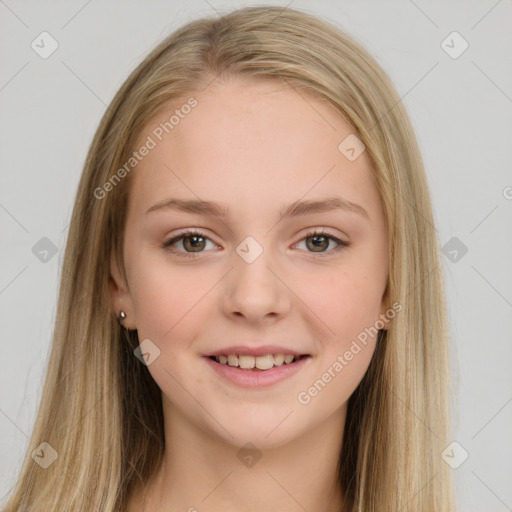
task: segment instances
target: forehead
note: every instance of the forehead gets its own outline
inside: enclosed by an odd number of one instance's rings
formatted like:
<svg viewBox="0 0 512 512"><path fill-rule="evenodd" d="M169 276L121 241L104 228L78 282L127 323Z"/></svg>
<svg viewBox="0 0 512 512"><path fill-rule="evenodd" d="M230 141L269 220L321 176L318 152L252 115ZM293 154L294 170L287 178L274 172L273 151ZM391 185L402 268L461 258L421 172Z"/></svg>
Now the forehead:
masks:
<svg viewBox="0 0 512 512"><path fill-rule="evenodd" d="M190 198L208 198L233 206L234 211L245 205L255 212L258 206L278 210L280 204L293 201L307 194L309 198L339 192L350 200L364 202L368 210L378 206L378 195L365 152L352 162L338 148L339 144L355 131L331 104L309 93L279 82L266 80L233 81L215 81L205 91L191 95L197 103L192 109L180 109L190 97L186 96L151 120L139 138L140 144L150 136L156 145L134 170L130 206L140 213L167 196ZM161 133L161 141L155 134Z"/></svg>

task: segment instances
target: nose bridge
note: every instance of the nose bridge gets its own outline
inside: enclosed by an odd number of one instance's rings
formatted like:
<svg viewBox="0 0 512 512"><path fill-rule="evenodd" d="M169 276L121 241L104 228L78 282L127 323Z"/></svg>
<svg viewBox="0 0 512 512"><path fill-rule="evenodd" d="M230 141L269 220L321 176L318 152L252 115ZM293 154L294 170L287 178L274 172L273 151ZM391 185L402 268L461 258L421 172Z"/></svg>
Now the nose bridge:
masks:
<svg viewBox="0 0 512 512"><path fill-rule="evenodd" d="M272 248L269 243L263 244L263 236L260 241L254 236L249 235L238 244L232 257L233 269L227 280L227 288L224 294L224 301L225 313L240 313L249 318L263 317L270 313L282 313L288 308L288 301L286 297L286 288L276 276L275 258L272 252ZM271 239L267 236L267 242Z"/></svg>
<svg viewBox="0 0 512 512"><path fill-rule="evenodd" d="M257 289L260 284L264 289L269 289L269 281L272 281L273 274L268 267L272 268L275 258L272 253L272 249L268 236L264 241L263 236L259 236L257 240L255 236L249 235L238 244L233 255L234 273L236 276L236 282Z"/></svg>
<svg viewBox="0 0 512 512"><path fill-rule="evenodd" d="M250 235L240 242L236 248L236 253L247 265L251 265L259 259L261 264L261 260L266 261L271 249L269 246L268 239L264 241L262 236L258 236L259 240ZM261 257L264 253L266 253L266 257L262 258Z"/></svg>

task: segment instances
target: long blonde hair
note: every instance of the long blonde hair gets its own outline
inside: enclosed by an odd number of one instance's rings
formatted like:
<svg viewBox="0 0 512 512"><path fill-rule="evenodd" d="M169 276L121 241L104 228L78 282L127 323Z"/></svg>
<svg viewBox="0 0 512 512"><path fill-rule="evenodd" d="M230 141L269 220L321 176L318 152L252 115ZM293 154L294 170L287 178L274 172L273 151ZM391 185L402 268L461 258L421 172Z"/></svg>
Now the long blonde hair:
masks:
<svg viewBox="0 0 512 512"><path fill-rule="evenodd" d="M136 331L127 331L119 326L109 291L111 257L126 276L122 250L130 175L120 182L101 200L93 192L107 183L130 156L137 138L154 115L205 87L218 76L284 80L295 88L307 91L338 109L365 145L380 194L389 230L389 276L386 292L390 304L398 301L404 308L381 335L369 369L350 400L338 473L350 512L447 512L455 509L451 471L440 455L450 440L448 337L446 323L443 277L430 199L421 156L410 121L390 80L378 64L357 42L329 23L298 10L269 6L241 8L220 17L209 17L189 22L157 45L126 80L105 112L90 148L77 191L65 253L50 357L39 409L20 476L5 507L5 512L124 511L132 488L149 482L159 465L164 451L163 415L159 388L133 353L139 342ZM44 441L57 451L57 460L44 470L30 455Z"/></svg>

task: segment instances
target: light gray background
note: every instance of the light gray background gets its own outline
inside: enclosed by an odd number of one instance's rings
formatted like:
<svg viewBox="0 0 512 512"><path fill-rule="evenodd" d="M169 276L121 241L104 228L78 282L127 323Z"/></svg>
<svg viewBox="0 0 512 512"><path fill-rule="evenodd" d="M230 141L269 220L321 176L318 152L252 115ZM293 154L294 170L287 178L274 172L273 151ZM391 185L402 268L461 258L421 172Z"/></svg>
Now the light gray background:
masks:
<svg viewBox="0 0 512 512"><path fill-rule="evenodd" d="M443 256L449 305L449 319L453 342L454 372L460 383L459 410L454 438L470 455L458 469L454 469L461 510L493 512L512 510L512 380L509 368L512 357L512 199L511 145L512 137L512 1L504 0L429 2L425 0L367 1L291 1L267 2L267 4L287 5L321 15L347 31L376 57L395 83L414 124L425 161L442 245L456 236L469 250L455 262ZM66 3L0 0L0 171L0 220L3 243L0 273L1 346L0 395L0 501L14 483L33 424L44 375L55 314L62 259L73 200L87 149L105 108L126 77L155 44L181 24L193 18L255 2L194 0L186 3L171 1L70 1ZM440 43L455 30L469 43L469 48L455 60L444 51ZM59 47L48 59L42 59L30 45L45 30L58 41ZM31 250L42 237L48 237L59 251L44 263ZM464 453L456 446L455 458Z"/></svg>

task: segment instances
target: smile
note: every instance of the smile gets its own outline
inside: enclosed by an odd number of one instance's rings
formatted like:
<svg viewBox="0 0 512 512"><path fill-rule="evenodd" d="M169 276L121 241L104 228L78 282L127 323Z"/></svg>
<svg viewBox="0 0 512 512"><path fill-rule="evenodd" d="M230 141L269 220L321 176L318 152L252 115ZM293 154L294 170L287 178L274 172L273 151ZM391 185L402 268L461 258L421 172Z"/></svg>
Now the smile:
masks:
<svg viewBox="0 0 512 512"><path fill-rule="evenodd" d="M301 356L289 354L270 354L259 356L230 354L228 355L211 356L211 358L222 364L243 369L254 369L254 368L265 371L277 366L280 366L284 364L289 364L298 360Z"/></svg>
<svg viewBox="0 0 512 512"><path fill-rule="evenodd" d="M279 354L269 354L258 356L239 354L227 354L229 355L208 356L204 358L217 374L231 382L243 387L253 388L270 386L294 374L306 365L312 356L307 355Z"/></svg>

